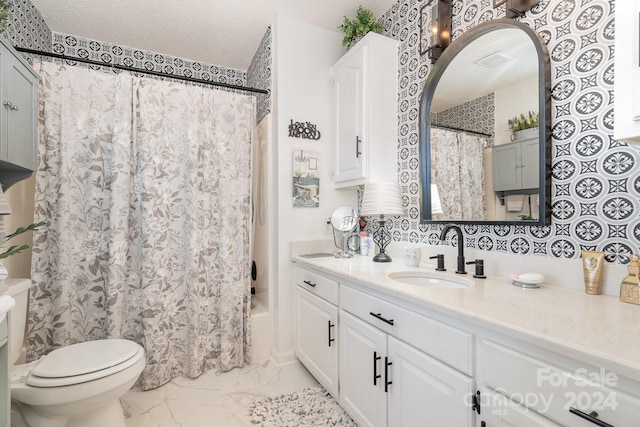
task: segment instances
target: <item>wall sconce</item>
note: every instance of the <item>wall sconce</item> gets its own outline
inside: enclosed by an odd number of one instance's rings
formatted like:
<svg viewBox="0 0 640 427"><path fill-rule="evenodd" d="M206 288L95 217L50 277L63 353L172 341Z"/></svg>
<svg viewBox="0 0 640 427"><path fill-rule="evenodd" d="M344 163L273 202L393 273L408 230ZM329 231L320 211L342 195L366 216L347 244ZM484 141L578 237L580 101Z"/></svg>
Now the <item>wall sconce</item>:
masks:
<svg viewBox="0 0 640 427"><path fill-rule="evenodd" d="M505 10L506 8L506 18L510 19L524 16L526 12L539 3L539 0L493 0L494 9L506 3Z"/></svg>
<svg viewBox="0 0 640 427"><path fill-rule="evenodd" d="M449 46L451 39L452 16L451 11L451 0L429 0L425 6L424 5L421 11L421 54L426 53L431 60L432 64L435 63L445 49ZM427 23L425 18L427 7L431 7L431 22Z"/></svg>

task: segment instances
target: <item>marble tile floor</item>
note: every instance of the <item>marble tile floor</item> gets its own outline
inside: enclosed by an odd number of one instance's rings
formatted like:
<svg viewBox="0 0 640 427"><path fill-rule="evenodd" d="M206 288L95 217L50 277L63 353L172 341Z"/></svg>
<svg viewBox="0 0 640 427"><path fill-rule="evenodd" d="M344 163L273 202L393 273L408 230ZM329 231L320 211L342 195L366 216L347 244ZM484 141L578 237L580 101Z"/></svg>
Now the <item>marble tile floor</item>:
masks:
<svg viewBox="0 0 640 427"><path fill-rule="evenodd" d="M196 379L178 378L157 389L144 392L137 390L130 390L121 400L127 420L127 427L255 427L251 422L248 409L253 401L293 392L318 383L298 361L278 368L268 360L224 373L208 372Z"/></svg>

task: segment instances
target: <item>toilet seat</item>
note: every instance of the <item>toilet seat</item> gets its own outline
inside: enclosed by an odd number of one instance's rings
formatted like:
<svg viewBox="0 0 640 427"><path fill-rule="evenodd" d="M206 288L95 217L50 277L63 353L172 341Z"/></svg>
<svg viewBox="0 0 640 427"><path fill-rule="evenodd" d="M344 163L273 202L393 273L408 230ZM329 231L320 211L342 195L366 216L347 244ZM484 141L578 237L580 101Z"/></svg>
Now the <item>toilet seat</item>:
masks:
<svg viewBox="0 0 640 427"><path fill-rule="evenodd" d="M56 349L41 359L26 377L25 384L34 387L57 387L78 384L103 378L121 371L135 364L144 354L144 350L134 342L128 340L114 339L98 340L76 344Z"/></svg>

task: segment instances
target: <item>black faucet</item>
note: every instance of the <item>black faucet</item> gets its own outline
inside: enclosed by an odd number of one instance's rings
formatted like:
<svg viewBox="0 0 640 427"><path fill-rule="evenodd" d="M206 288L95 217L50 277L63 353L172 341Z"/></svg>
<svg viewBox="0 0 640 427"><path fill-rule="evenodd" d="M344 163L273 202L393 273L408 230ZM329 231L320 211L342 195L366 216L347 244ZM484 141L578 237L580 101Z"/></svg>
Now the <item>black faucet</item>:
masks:
<svg viewBox="0 0 640 427"><path fill-rule="evenodd" d="M467 274L465 269L464 246L464 240L463 236L462 231L459 226L452 224L448 224L444 226L439 238L442 241L444 241L448 232L451 230L455 230L458 240L458 245L457 268L455 273L460 274Z"/></svg>

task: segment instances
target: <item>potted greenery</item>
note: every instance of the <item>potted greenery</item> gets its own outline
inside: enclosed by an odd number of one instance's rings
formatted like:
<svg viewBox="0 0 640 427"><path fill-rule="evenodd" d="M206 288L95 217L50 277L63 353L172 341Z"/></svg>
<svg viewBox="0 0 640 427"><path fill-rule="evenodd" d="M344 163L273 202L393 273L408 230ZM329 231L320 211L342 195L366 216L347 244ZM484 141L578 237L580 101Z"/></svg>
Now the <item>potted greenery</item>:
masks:
<svg viewBox="0 0 640 427"><path fill-rule="evenodd" d="M4 31L7 25L10 13L9 0L0 0L0 33Z"/></svg>
<svg viewBox="0 0 640 427"><path fill-rule="evenodd" d="M385 28L383 24L378 22L375 18L372 11L359 6L356 13L356 17L352 20L344 16L343 24L338 27L345 34L342 42L343 46L350 48L354 45L369 32L371 31L379 33Z"/></svg>
<svg viewBox="0 0 640 427"><path fill-rule="evenodd" d="M512 141L519 141L534 138L538 136L539 122L539 118L538 114L531 111L529 111L527 116L520 114L521 115L508 120L508 127L512 134Z"/></svg>

